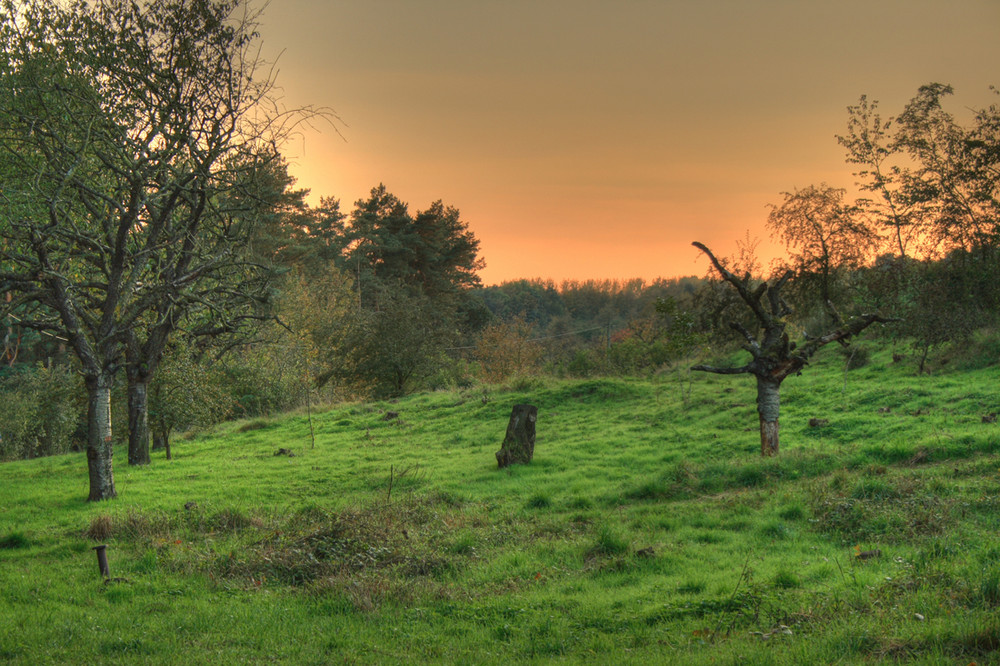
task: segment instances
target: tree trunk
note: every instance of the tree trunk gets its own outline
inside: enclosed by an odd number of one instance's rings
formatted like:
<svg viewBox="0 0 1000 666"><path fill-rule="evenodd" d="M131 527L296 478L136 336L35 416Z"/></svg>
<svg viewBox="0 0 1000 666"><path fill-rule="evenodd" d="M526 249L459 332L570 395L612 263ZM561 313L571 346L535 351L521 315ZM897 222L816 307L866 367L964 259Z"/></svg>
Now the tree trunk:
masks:
<svg viewBox="0 0 1000 666"><path fill-rule="evenodd" d="M757 402L760 421L761 455L765 457L776 455L779 451L779 434L780 382L767 378L757 377L758 394Z"/></svg>
<svg viewBox="0 0 1000 666"><path fill-rule="evenodd" d="M161 428L153 428L153 449L155 450L164 449L166 460L172 460L172 456L169 439L170 429L165 427Z"/></svg>
<svg viewBox="0 0 1000 666"><path fill-rule="evenodd" d="M150 461L150 451L149 446L150 434L148 416L148 388L147 378L141 374L129 372L127 390L128 396L129 447L128 452L128 465L148 465Z"/></svg>
<svg viewBox="0 0 1000 666"><path fill-rule="evenodd" d="M537 407L530 405L515 405L510 417L506 433L501 449L495 453L500 469L515 463L526 464L532 461L536 434Z"/></svg>
<svg viewBox="0 0 1000 666"><path fill-rule="evenodd" d="M97 376L87 377L85 381L88 393L88 431L87 454L90 489L88 501L100 501L116 497L112 466L113 448L110 399L113 379L111 373L105 372Z"/></svg>

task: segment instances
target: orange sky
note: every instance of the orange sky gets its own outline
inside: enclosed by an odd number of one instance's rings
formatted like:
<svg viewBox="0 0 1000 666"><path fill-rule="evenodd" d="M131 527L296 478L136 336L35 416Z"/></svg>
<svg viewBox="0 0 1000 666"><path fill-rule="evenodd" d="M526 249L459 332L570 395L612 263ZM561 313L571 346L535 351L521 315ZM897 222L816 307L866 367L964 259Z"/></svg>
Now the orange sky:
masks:
<svg viewBox="0 0 1000 666"><path fill-rule="evenodd" d="M779 203L782 192L822 182L849 188L855 181L834 136L845 129L846 107L863 94L878 100L885 115L895 114L924 82L950 83L957 89L951 108L956 111L1000 101L988 88L1000 82L1000 2L993 0L383 0L272 0L262 17L265 54L278 58L278 79L285 106L329 106L343 119L339 134L325 126L303 131L285 150L300 187L341 199L345 211L381 182L415 211L438 199L457 208L481 242L485 284L526 277L561 279L661 277L706 273L707 261L689 243L699 239L721 255L732 254L747 232L761 241L760 252L766 259L779 253L764 228L768 203Z"/></svg>

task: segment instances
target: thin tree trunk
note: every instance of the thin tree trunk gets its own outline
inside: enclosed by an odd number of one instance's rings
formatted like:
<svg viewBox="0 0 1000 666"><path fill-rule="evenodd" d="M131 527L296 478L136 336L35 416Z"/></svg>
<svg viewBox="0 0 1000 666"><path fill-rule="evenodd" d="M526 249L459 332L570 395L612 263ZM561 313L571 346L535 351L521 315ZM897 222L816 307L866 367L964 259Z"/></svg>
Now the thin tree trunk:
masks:
<svg viewBox="0 0 1000 666"><path fill-rule="evenodd" d="M757 377L758 394L757 402L760 421L761 455L765 457L777 455L779 451L779 435L780 381L775 381L769 378Z"/></svg>
<svg viewBox="0 0 1000 666"><path fill-rule="evenodd" d="M128 456L128 465L150 465L150 449L149 445L150 435L148 416L148 389L147 378L138 373L129 372L127 388L128 400L129 445Z"/></svg>
<svg viewBox="0 0 1000 666"><path fill-rule="evenodd" d="M90 489L88 501L100 501L116 497L112 466L113 448L110 399L113 379L110 373L105 372L95 377L86 377L86 384L88 395L88 431L87 454Z"/></svg>
<svg viewBox="0 0 1000 666"><path fill-rule="evenodd" d="M313 423L311 415L311 391L307 383L307 412L308 422L310 430L311 444L311 448L314 449L315 447L315 436Z"/></svg>

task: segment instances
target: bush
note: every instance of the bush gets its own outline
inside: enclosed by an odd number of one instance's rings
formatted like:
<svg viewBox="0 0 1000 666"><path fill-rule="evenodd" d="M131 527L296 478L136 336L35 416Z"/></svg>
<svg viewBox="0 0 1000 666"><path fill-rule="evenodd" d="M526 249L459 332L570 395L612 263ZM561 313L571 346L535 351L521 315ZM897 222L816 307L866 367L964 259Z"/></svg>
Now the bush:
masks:
<svg viewBox="0 0 1000 666"><path fill-rule="evenodd" d="M579 349L576 353L574 357L566 367L571 376L578 378L587 378L598 372L599 365L587 350Z"/></svg>
<svg viewBox="0 0 1000 666"><path fill-rule="evenodd" d="M235 418L244 418L262 416L278 413L296 406L298 396L304 394L303 384L305 377L297 367L290 367L294 364L284 349L280 350L265 346L244 349L240 354L229 355L220 363L219 390L227 395Z"/></svg>
<svg viewBox="0 0 1000 666"><path fill-rule="evenodd" d="M843 347L838 347L838 351L843 359L848 370L858 369L867 366L871 359L871 354L870 350L867 346L863 346L856 344Z"/></svg>
<svg viewBox="0 0 1000 666"><path fill-rule="evenodd" d="M5 407L0 412L0 460L25 459L68 452L73 444L73 435L86 419L84 393L79 376L69 368L58 366L48 368L40 365L33 368L24 368L0 381L0 393Z"/></svg>
<svg viewBox="0 0 1000 666"><path fill-rule="evenodd" d="M469 362L463 359L450 359L442 357L438 369L425 380L426 388L431 390L462 389L468 389L475 385L475 378L476 370Z"/></svg>
<svg viewBox="0 0 1000 666"><path fill-rule="evenodd" d="M962 346L958 358L959 367L964 370L974 370L993 366L1000 363L1000 329L994 328L983 328L974 332L967 344Z"/></svg>
<svg viewBox="0 0 1000 666"><path fill-rule="evenodd" d="M542 352L541 346L532 339L533 332L532 326L525 321L524 317L517 317L508 322L497 322L486 327L480 334L476 349L476 356L479 362L481 376L484 382L491 384L501 383L515 376L531 374L536 371Z"/></svg>

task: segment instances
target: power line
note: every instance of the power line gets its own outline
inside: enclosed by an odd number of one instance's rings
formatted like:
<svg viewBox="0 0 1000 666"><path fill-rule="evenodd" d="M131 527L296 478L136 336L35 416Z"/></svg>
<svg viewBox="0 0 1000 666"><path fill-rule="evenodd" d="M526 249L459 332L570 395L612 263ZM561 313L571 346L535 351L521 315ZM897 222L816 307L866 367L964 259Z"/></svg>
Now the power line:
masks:
<svg viewBox="0 0 1000 666"><path fill-rule="evenodd" d="M44 330L39 329L35 329L37 333L51 337L65 342L69 342L69 339L65 338ZM7 316L19 322L23 322L23 320L15 315L11 313L7 313L6 317Z"/></svg>
<svg viewBox="0 0 1000 666"><path fill-rule="evenodd" d="M570 336L600 330L605 330L606 327L602 326L601 327L597 327L559 334L539 337L526 340L523 342L534 342ZM468 346L445 348L445 351L454 351L461 350L476 349L479 345L471 345L473 346Z"/></svg>

